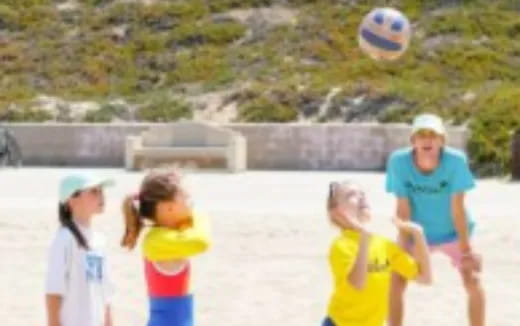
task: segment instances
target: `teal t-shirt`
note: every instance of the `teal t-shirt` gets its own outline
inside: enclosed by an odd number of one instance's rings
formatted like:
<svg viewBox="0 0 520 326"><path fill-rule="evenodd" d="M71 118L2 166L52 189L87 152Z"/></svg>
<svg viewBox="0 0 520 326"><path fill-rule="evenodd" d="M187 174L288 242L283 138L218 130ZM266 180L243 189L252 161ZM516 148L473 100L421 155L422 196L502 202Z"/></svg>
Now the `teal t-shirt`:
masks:
<svg viewBox="0 0 520 326"><path fill-rule="evenodd" d="M463 152L446 146L442 151L439 166L432 173L424 174L419 171L414 162L412 148L399 149L390 155L387 164L386 190L398 197L407 198L411 206L411 219L422 226L429 244L434 245L451 242L457 239L457 233L454 226L451 210L451 199L453 194L465 192L473 188L475 184L473 176L468 165L466 156ZM466 215L468 222L468 228L471 234L475 224L467 210Z"/></svg>

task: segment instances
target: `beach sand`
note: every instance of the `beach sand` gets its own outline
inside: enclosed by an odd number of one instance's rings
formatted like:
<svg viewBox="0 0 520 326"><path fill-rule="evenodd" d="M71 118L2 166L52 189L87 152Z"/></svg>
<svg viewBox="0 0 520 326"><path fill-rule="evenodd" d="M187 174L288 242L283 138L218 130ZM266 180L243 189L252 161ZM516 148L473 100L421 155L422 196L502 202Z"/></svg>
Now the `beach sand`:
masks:
<svg viewBox="0 0 520 326"><path fill-rule="evenodd" d="M395 237L395 231L390 222L394 207L394 198L384 192L384 175L380 173L328 172L251 172L243 173L195 172L188 175L188 181L197 207L211 216L213 245L209 252L194 259L192 288L196 298L196 324L204 326L257 326L280 325L296 326L319 325L324 316L331 289L327 258L328 248L337 231L328 223L324 210L328 184L330 180L352 179L359 182L366 190L373 212L373 228L388 237ZM0 170L0 320L2 326L45 325L44 282L48 247L57 228L57 190L60 178L73 170L69 169L24 168ZM479 226L473 240L484 257L483 281L488 297L488 326L520 326L520 185L496 180L478 181L478 187L468 195L467 202ZM111 270L116 289L113 307L115 325L142 326L146 323L148 305L139 250L128 252L118 247L123 228L120 206L124 195L137 189L143 173L129 173L119 169L101 169L96 172L113 178L117 184L107 191L106 213L95 218L96 228L104 232L108 239ZM444 256L435 255L433 259L435 283L432 287L410 286L406 295L407 307L406 326L466 326L466 298L459 276Z"/></svg>

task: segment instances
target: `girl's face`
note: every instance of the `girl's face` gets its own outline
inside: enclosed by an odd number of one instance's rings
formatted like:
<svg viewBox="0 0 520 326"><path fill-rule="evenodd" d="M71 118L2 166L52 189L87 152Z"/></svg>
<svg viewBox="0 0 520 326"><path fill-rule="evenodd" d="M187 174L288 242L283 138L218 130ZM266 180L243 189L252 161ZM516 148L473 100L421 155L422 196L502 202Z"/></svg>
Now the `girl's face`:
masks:
<svg viewBox="0 0 520 326"><path fill-rule="evenodd" d="M368 218L368 214L364 214L364 210L367 209L366 197L363 191L360 187L356 185L352 185L346 186L340 185L336 191L336 197L337 209L345 213L350 217L355 217L361 222L366 222Z"/></svg>
<svg viewBox="0 0 520 326"><path fill-rule="evenodd" d="M180 186L176 193L175 197L170 200L161 201L157 202L155 210L156 223L160 226L168 228L182 228L190 225L192 213L189 194Z"/></svg>
<svg viewBox="0 0 520 326"><path fill-rule="evenodd" d="M73 196L69 201L72 209L80 214L84 215L89 216L96 214L102 213L104 209L104 199L103 188L99 187L94 188L86 189Z"/></svg>

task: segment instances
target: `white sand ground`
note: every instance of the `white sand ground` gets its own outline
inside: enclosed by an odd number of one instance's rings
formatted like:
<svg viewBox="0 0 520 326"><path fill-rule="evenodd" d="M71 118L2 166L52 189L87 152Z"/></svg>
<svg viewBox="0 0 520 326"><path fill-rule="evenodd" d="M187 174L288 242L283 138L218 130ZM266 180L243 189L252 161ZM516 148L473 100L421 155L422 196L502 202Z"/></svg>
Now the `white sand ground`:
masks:
<svg viewBox="0 0 520 326"><path fill-rule="evenodd" d="M284 325L295 326L318 325L324 315L331 285L326 258L329 243L336 231L327 223L323 208L329 180L350 178L358 181L366 188L375 216L374 226L384 234L393 237L394 231L389 221L393 208L393 198L383 192L384 175L376 173L322 172L249 172L235 175L222 173L198 172L189 176L196 204L212 216L214 245L210 252L194 260L193 288L196 295L197 326L253 326ZM47 248L58 225L56 211L58 181L69 169L0 170L0 326L22 326L45 325L45 317L43 288ZM485 258L484 281L488 296L489 326L520 326L520 185L494 180L479 181L477 189L470 194L468 202L479 224L476 242ZM103 169L96 172L115 178L117 185L108 192L106 213L96 219L97 227L105 232L109 240L112 272L117 290L114 311L116 325L138 326L146 325L147 303L139 251L129 253L117 247L122 231L122 219L119 208L123 194L136 189L143 174ZM430 288L411 286L407 296L407 326L467 326L465 315L465 295L456 273L442 256L434 256L436 284Z"/></svg>

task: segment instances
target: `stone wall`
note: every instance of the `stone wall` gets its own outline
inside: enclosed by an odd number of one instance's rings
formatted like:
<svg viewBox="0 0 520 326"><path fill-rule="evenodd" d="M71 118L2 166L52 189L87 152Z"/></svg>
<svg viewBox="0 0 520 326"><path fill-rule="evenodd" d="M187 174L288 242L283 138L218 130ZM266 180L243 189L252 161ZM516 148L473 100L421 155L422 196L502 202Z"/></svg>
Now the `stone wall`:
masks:
<svg viewBox="0 0 520 326"><path fill-rule="evenodd" d="M365 124L233 124L225 126L244 134L248 143L248 168L253 169L320 170L376 170L383 169L388 155L395 149L409 144L409 126L401 124L382 124L369 123ZM124 145L126 136L139 133L154 124L142 123L130 124L12 124L4 125L11 129L20 143L26 165L79 166L105 166L122 167L124 162ZM464 128L449 128L448 144L464 150L469 133Z"/></svg>

